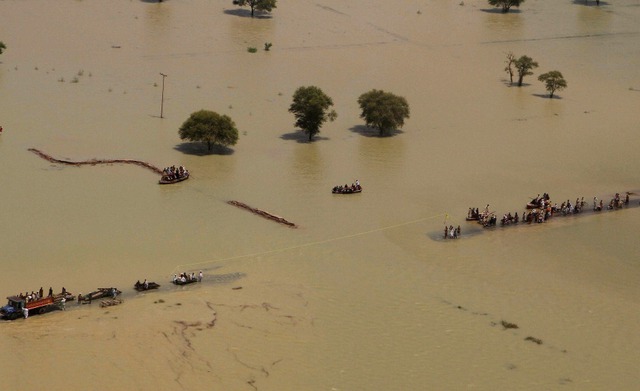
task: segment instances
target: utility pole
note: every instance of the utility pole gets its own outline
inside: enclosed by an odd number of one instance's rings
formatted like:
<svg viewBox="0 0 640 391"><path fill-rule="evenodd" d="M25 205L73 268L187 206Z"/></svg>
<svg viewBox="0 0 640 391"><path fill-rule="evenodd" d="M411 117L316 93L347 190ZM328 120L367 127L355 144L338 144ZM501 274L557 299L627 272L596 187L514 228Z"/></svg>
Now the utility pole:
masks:
<svg viewBox="0 0 640 391"><path fill-rule="evenodd" d="M164 97L164 93L165 79L167 76L166 74L162 73L159 74L162 76L162 92L161 105L161 109L160 118L163 118L163 111Z"/></svg>

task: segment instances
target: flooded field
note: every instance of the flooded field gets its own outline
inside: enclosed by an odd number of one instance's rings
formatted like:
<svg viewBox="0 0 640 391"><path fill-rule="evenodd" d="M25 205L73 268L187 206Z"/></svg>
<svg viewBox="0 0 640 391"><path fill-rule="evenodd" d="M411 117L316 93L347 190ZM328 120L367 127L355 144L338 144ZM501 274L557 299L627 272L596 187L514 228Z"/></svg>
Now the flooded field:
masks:
<svg viewBox="0 0 640 391"><path fill-rule="evenodd" d="M636 170L640 116L640 1L599 2L530 0L505 15L481 1L282 1L269 17L249 18L249 10L236 8L230 1L0 1L0 40L8 47L0 57L0 269L4 296L41 288L86 293L100 287L118 286L124 303L111 307L67 303L67 310L0 323L0 370L9 390L76 390L99 389L148 390L636 390L638 382L640 247L640 179ZM521 214L530 198L547 191L553 202L597 197L607 202L617 193L631 192L630 205L620 210L555 218L545 223L486 229L464 219L470 206ZM206 148L179 140L178 129L191 113L204 108L232 117L241 135L230 153L206 153ZM356 98L375 87L406 97L412 112L401 131L382 138L363 124ZM294 90L314 84L332 98L339 118L324 125L314 143L296 128L289 107ZM30 151L31 147L62 160L135 159L157 167L185 165L193 177L176 185L158 186L158 174L141 166L114 164L76 167L48 162ZM509 52L531 57L540 64L519 88L510 84L504 68ZM551 100L537 76L551 70L561 70L569 85ZM293 229L227 203L234 200L282 217L296 225ZM170 284L173 274L204 271L203 282L180 287ZM359 180L365 190L358 195L332 195L331 187ZM161 285L157 291L137 293L132 284L145 278ZM442 240L444 225L462 226L459 240Z"/></svg>

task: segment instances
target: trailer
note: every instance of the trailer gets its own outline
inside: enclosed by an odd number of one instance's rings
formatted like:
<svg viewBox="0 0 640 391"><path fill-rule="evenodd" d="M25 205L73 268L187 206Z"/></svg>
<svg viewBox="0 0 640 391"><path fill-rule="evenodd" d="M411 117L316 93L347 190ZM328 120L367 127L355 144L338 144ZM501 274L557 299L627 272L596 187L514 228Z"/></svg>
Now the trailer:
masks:
<svg viewBox="0 0 640 391"><path fill-rule="evenodd" d="M63 303L70 299L73 300L74 296L67 292L56 294L27 302L27 300L20 296L11 296L7 297L9 303L0 309L0 318L7 320L14 320L20 317L25 317L28 315L43 314L50 311L63 308Z"/></svg>

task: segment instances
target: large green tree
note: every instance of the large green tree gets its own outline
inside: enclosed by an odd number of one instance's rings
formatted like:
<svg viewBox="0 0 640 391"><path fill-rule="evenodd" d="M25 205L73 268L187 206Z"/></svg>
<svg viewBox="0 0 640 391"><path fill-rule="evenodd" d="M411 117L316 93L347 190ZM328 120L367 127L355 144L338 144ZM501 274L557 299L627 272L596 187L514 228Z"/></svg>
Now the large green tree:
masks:
<svg viewBox="0 0 640 391"><path fill-rule="evenodd" d="M410 110L407 101L404 97L397 96L392 93L374 89L361 95L358 99L358 102L362 111L360 117L364 119L367 126L377 128L382 136L393 130L400 128L404 125L404 120L410 116Z"/></svg>
<svg viewBox="0 0 640 391"><path fill-rule="evenodd" d="M0 42L0 53L1 55L6 48L6 45L1 41Z"/></svg>
<svg viewBox="0 0 640 391"><path fill-rule="evenodd" d="M538 80L545 83L546 89L550 92L549 99L553 98L554 92L559 91L567 87L567 83L563 76L561 72L554 70L555 71L550 71L546 73L539 75Z"/></svg>
<svg viewBox="0 0 640 391"><path fill-rule="evenodd" d="M215 112L207 110L201 110L191 114L189 118L183 123L179 130L179 134L180 138L195 142L201 142L207 145L208 151L211 151L214 145L227 146L236 144L238 140L238 131L234 122L228 115L221 115Z"/></svg>
<svg viewBox="0 0 640 391"><path fill-rule="evenodd" d="M293 96L293 101L289 108L289 112L293 113L296 120L295 125L309 135L309 141L312 141L313 137L318 134L323 123L328 120L333 121L337 116L335 110L328 111L333 104L332 99L323 92L319 87L313 86L299 87L295 92Z"/></svg>
<svg viewBox="0 0 640 391"><path fill-rule="evenodd" d="M489 4L496 7L501 7L503 13L507 13L511 7L519 7L521 3L522 3L526 0L488 0Z"/></svg>
<svg viewBox="0 0 640 391"><path fill-rule="evenodd" d="M518 74L518 86L522 86L524 76L531 75L533 74L532 69L537 68L539 64L531 58L525 55L521 56L521 57L514 61L514 65Z"/></svg>
<svg viewBox="0 0 640 391"><path fill-rule="evenodd" d="M233 4L243 7L244 6L249 6L251 10L251 17L254 17L254 11L271 12L273 8L276 8L276 0L233 0Z"/></svg>

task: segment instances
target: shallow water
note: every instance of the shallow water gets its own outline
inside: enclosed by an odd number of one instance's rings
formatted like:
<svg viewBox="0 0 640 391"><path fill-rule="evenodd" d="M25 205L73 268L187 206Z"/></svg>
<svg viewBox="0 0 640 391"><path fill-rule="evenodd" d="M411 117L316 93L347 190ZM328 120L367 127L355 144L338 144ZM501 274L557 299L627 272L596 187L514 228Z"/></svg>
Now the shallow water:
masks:
<svg viewBox="0 0 640 391"><path fill-rule="evenodd" d="M557 203L577 197L610 199L614 193L640 189L634 166L638 146L639 58L637 0L608 4L526 2L519 11L502 16L481 3L365 1L279 4L272 18L250 19L226 2L176 1L154 2L0 2L0 38L9 48L0 57L0 165L0 268L5 295L50 286L86 293L102 285L123 289L124 305L108 308L70 304L68 310L1 324L0 374L15 380L8 389L137 389L242 390L323 389L634 390L637 385L639 247L634 237L639 227L640 208L552 220L545 224L484 230L464 220L468 208L489 205L499 213L521 212L528 198L547 191ZM178 140L177 129L190 113L205 107L233 117L241 138L230 154L211 154ZM356 97L375 87L407 97L412 115L400 133L383 139L361 124ZM297 86L317 85L333 98L338 119L325 125L313 144L295 130L288 107ZM139 167L118 165L71 167L47 163L26 149L34 147L63 159L132 158L161 166L185 164L194 176L177 186L158 186L156 174ZM523 88L510 87L502 70L507 51L531 56L541 64ZM570 87L550 101L536 75L556 68L564 74ZM287 218L300 227L293 230L226 204L233 199ZM167 282L174 273L203 269L204 283L176 289ZM332 186L358 179L366 190L354 196L331 196ZM159 291L136 295L130 285L144 278L163 284ZM463 238L452 242L439 239L444 224L462 225ZM162 72L166 73L163 118L159 118ZM14 376L27 364L40 376ZM518 329L503 329L502 320L519 325ZM265 41L274 43L269 53L262 50Z"/></svg>

